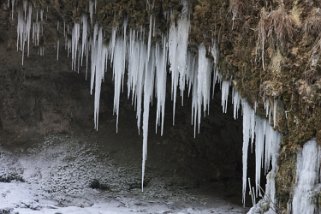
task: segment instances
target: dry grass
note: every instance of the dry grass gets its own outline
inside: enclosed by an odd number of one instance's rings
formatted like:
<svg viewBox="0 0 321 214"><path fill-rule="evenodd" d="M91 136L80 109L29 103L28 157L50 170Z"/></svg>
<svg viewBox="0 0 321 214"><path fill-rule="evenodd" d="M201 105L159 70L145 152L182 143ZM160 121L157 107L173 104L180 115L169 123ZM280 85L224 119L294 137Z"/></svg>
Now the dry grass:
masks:
<svg viewBox="0 0 321 214"><path fill-rule="evenodd" d="M305 38L311 38L315 41L310 51L310 55L309 62L307 66L307 70L306 72L310 73L316 70L319 65L319 63L321 55L321 9L319 8L313 8L304 22L304 32L307 37Z"/></svg>
<svg viewBox="0 0 321 214"><path fill-rule="evenodd" d="M275 47L279 46L282 48L284 48L288 42L292 41L295 28L295 23L292 17L286 12L283 3L277 9L272 11L268 13L264 8L261 10L260 19L258 23L257 30L258 35L257 46L257 55L260 50L261 52L261 58L262 62L263 70L265 69L264 61L265 57L265 50L266 46ZM267 40L269 43L267 44Z"/></svg>
<svg viewBox="0 0 321 214"><path fill-rule="evenodd" d="M316 37L317 36L321 33L321 9L319 8L315 8L317 9L312 10L308 17L307 18L304 23L304 32L308 34Z"/></svg>
<svg viewBox="0 0 321 214"><path fill-rule="evenodd" d="M271 20L271 26L273 30L273 32L268 32L272 34L274 33L276 38L279 43L280 41L281 46L284 46L286 40L292 40L294 32L295 26L294 21L290 15L286 12L283 5L282 5L276 10L272 11L269 15L269 16Z"/></svg>
<svg viewBox="0 0 321 214"><path fill-rule="evenodd" d="M236 19L242 15L245 7L244 8L244 4L243 0L229 0L229 12L232 13L232 20L233 24L232 25L232 30L234 27L234 23Z"/></svg>
<svg viewBox="0 0 321 214"><path fill-rule="evenodd" d="M312 70L316 69L317 66L320 58L321 48L321 36L319 36L319 37L316 41L311 50L311 55L309 61L309 65Z"/></svg>

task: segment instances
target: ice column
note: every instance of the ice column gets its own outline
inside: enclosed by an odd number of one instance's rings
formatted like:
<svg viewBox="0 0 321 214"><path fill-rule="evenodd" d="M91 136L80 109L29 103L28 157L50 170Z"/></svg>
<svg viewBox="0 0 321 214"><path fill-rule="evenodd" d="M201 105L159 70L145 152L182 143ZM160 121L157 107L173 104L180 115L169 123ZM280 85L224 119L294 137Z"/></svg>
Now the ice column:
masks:
<svg viewBox="0 0 321 214"><path fill-rule="evenodd" d="M313 190L316 188L316 184L320 184L320 163L321 153L320 146L318 146L315 139L312 139L303 146L303 150L298 153L297 158L297 174L296 178L297 182L297 186L295 187L293 199L292 208L293 214L310 213L317 213L317 208L315 203L316 203L313 199L315 195Z"/></svg>

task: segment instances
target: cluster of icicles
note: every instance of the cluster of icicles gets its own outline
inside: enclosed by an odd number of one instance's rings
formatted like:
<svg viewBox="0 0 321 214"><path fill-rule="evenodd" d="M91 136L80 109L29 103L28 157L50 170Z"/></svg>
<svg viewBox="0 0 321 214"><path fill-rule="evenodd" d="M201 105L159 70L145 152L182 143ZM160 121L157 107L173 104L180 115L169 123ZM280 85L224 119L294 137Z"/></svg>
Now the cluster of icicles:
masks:
<svg viewBox="0 0 321 214"><path fill-rule="evenodd" d="M108 45L104 41L104 30L97 24L93 24L94 3L89 0L89 8L90 18L84 15L79 23L74 23L71 32L72 37L70 40L66 35L70 27L63 25L65 40L65 48L71 55L73 70L78 71L83 64L90 73L90 91L94 96L94 126L98 130L99 105L101 88L107 69L111 64L113 74L114 88L114 113L117 117L116 130L118 126L119 106L119 100L125 83L128 89L127 96L131 99L136 111L138 132L143 127L142 183L143 187L147 149L149 110L154 98L156 98L156 133L159 126L162 136L164 127L167 76L170 72L171 80L171 98L173 102L173 125L175 121L175 109L178 92L181 97L181 104L183 105L184 92L192 97L192 125L194 125L194 137L200 130L201 117L208 114L210 102L216 84L220 84L222 93L222 110L226 113L231 84L231 80L223 80L218 70L218 46L215 41L209 51L212 55L213 61L206 57L207 50L203 44L199 45L197 57L188 51L188 40L190 28L190 23L186 5L179 19L171 23L168 34L162 36L162 40L153 44L152 39L155 35L155 20L153 16L150 17L150 23L148 33L144 29L136 30L127 28L126 20L121 29L114 27ZM256 196L260 196L260 179L262 167L267 172L272 162L272 168L267 185L267 190L274 201L275 188L274 179L277 168L277 159L280 142L280 136L270 125L268 121L257 116L255 112L245 100L241 98L238 92L233 89L232 98L234 118L238 117L240 107L242 106L243 120L243 201L244 203L247 189L247 170L248 148L253 148L255 141L256 167L255 190L251 190ZM32 23L32 6L25 0L22 8L18 8L17 43L18 49L22 51L22 57L27 44L27 55L29 55L29 41L31 35L35 45L39 45L39 36L42 32L43 12L40 11L40 21L36 12L36 21ZM59 39L57 45L57 60L59 57ZM11 0L12 8L14 7L14 0ZM270 112L267 104L267 113ZM59 22L56 29L59 30Z"/></svg>

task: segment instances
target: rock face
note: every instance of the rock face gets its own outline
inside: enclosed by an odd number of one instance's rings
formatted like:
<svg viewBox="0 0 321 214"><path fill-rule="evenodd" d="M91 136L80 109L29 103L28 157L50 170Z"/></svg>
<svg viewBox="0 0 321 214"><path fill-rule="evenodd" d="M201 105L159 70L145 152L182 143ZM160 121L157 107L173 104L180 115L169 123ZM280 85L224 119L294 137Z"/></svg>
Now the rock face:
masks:
<svg viewBox="0 0 321 214"><path fill-rule="evenodd" d="M320 1L261 1L239 0L222 1L210 0L197 0L189 3L191 23L189 50L195 53L200 42L209 48L214 37L218 42L220 53L219 68L225 78L232 78L234 87L253 105L257 102L257 113L264 116L264 107L267 103L271 106L275 105L277 114L275 128L282 133L283 141L279 161L279 168L276 182L280 213L286 212L286 204L290 201L295 181L296 157L297 152L308 139L315 137L321 145L321 75L319 59L321 52L320 44L321 24ZM41 57L37 55L38 47L31 49L30 56L25 58L24 66L21 66L21 55L16 52L16 19L11 19L11 5L1 1L0 20L0 65L0 119L1 143L9 145L13 142L25 145L31 140L54 133L80 133L84 130L92 130L93 99L89 94L88 83L85 79L84 70L79 74L71 71L70 59L67 58L66 52L62 51L57 63L55 46L58 38L63 42L63 32L62 27L57 31L57 20L61 25L69 25L80 20L81 15L85 13L90 17L88 0L76 1L32 1L34 7L47 11L44 23L44 34L40 39L40 47L45 47L45 56ZM121 26L125 18L131 28L148 27L150 13L155 16L156 33L152 40L158 40L161 33L167 31L169 19L164 16L171 10L174 21L182 10L181 2L175 0L157 1L103 1L98 0L94 19L105 29L106 37L111 34L111 26ZM114 122L112 115L112 106L113 88L104 84L100 113L101 121ZM190 152L192 157L197 150L193 144L188 147L178 147L177 151ZM209 117L204 126L210 130L217 124L208 122L218 120L216 114ZM177 136L184 137L185 128L173 128L173 139ZM125 112L132 107L124 98L121 105ZM225 139L231 137L220 127L220 138ZM184 109L182 115L178 115L177 121L182 120L189 111ZM24 1L15 1L15 8L21 7ZM232 126L233 122L226 122L228 127ZM213 136L203 137L209 141ZM207 154L207 159L211 160L211 155ZM231 142L238 141L234 138ZM187 125L189 120L185 118Z"/></svg>

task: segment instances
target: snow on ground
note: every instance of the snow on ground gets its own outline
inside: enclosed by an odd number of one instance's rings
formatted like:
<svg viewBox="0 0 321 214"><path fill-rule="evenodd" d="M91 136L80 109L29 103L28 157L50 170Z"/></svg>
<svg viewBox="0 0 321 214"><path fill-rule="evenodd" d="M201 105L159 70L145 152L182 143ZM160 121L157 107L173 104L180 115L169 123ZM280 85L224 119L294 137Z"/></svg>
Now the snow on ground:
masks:
<svg viewBox="0 0 321 214"><path fill-rule="evenodd" d="M41 214L60 214L69 213L74 214L139 213L245 213L245 209L219 198L189 192L178 186L168 187L164 178L155 178L150 180L149 185L145 187L145 193L140 192L140 171L123 169L116 166L108 154L100 151L93 144L89 146L74 139L54 136L46 138L42 144L22 149L8 150L0 147L0 214ZM96 182L95 188L89 187Z"/></svg>

